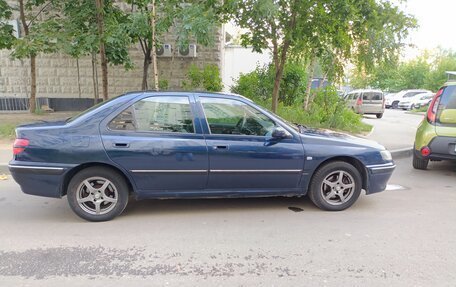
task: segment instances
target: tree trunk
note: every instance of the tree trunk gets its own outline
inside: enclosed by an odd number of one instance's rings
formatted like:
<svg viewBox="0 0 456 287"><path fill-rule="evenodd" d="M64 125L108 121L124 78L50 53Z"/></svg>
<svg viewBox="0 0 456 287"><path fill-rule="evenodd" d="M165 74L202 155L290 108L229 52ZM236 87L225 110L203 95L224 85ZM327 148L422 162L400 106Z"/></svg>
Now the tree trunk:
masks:
<svg viewBox="0 0 456 287"><path fill-rule="evenodd" d="M273 91L272 96L272 110L275 114L277 112L278 102L278 100L280 85L282 79L283 73L283 65L279 64L279 66L276 66L275 69L275 75Z"/></svg>
<svg viewBox="0 0 456 287"><path fill-rule="evenodd" d="M30 69L31 77L31 93L29 101L30 111L31 113L35 113L36 109L36 57L35 55L31 55L30 58L30 65L31 71Z"/></svg>
<svg viewBox="0 0 456 287"><path fill-rule="evenodd" d="M313 57L310 64L308 71L308 80L306 90L305 101L304 106L304 110L308 110L309 105L310 101L310 96L312 84L313 77L314 75L314 71L316 63L316 59L317 58Z"/></svg>
<svg viewBox="0 0 456 287"><path fill-rule="evenodd" d="M92 52L92 60L91 58L92 64L92 79L93 83L94 99L94 105L98 103L99 96L98 85L98 80L96 54L95 52Z"/></svg>
<svg viewBox="0 0 456 287"><path fill-rule="evenodd" d="M76 58L77 69L77 73L78 87L78 95L80 99L81 97L81 88L80 77L80 73L79 58Z"/></svg>
<svg viewBox="0 0 456 287"><path fill-rule="evenodd" d="M152 15L151 19L152 35L151 43L152 59L153 66L154 86L154 90L158 91L159 90L159 86L158 81L159 81L158 76L157 63L156 44L155 23L156 13L155 0L152 0Z"/></svg>
<svg viewBox="0 0 456 287"><path fill-rule="evenodd" d="M148 71L151 61L151 60L150 56L149 56L145 55L143 63L143 72L142 85L141 89L143 90L147 90L148 88L148 80L147 82L148 76ZM150 53L148 54L150 55Z"/></svg>
<svg viewBox="0 0 456 287"><path fill-rule="evenodd" d="M104 19L103 0L96 0L97 14L96 16L97 20L98 32L100 39L99 49L101 62L102 78L103 100L108 100L108 71L106 54L105 47L104 38L103 40L104 34Z"/></svg>

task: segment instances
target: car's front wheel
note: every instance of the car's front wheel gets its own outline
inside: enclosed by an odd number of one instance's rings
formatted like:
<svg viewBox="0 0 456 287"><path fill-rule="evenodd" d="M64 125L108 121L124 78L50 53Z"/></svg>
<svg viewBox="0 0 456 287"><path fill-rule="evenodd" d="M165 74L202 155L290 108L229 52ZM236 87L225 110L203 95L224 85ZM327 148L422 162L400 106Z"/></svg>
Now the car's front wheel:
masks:
<svg viewBox="0 0 456 287"><path fill-rule="evenodd" d="M91 167L82 170L73 176L68 186L67 193L67 199L72 210L80 217L89 221L107 221L112 219L121 214L128 202L129 192L128 186L123 178L121 174L111 169L103 167Z"/></svg>
<svg viewBox="0 0 456 287"><path fill-rule="evenodd" d="M310 185L308 193L311 200L315 205L321 209L331 211L340 211L349 207L355 203L361 193L362 183L362 179L358 170L352 165L346 162L336 161L324 165L317 170L313 176Z"/></svg>

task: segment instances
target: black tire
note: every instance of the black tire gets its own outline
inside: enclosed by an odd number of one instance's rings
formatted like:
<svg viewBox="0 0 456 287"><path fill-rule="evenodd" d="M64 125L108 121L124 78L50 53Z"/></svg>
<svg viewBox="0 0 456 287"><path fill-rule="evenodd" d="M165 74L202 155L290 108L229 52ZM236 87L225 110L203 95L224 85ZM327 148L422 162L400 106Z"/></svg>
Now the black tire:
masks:
<svg viewBox="0 0 456 287"><path fill-rule="evenodd" d="M425 159L419 158L413 151L413 160L412 164L415 169L424 170L426 170L429 162L429 159Z"/></svg>
<svg viewBox="0 0 456 287"><path fill-rule="evenodd" d="M362 179L359 171L352 165L346 162L340 161L333 161L322 166L316 171L312 177L308 193L309 197L314 204L322 210L333 211L340 211L348 208L354 204L360 195L362 187ZM340 172L343 172L342 178L343 184L342 182L342 194L345 198L345 200L339 195L340 191L339 178L340 180ZM345 189L343 185L349 185L353 183L353 187ZM328 182L335 184L333 186L325 183Z"/></svg>
<svg viewBox="0 0 456 287"><path fill-rule="evenodd" d="M392 104L392 109L397 109L398 108L398 104L399 102L398 101L394 101Z"/></svg>
<svg viewBox="0 0 456 287"><path fill-rule="evenodd" d="M413 103L410 108L410 110L414 110L415 109L415 105Z"/></svg>
<svg viewBox="0 0 456 287"><path fill-rule="evenodd" d="M375 115L377 116L376 117L379 119L383 117L383 113L379 113Z"/></svg>
<svg viewBox="0 0 456 287"><path fill-rule="evenodd" d="M116 171L105 167L91 167L82 170L73 176L68 186L67 193L67 199L70 207L78 216L86 220L97 222L110 220L121 214L127 205L129 197L129 188L122 175ZM82 194L86 196L81 197Z"/></svg>

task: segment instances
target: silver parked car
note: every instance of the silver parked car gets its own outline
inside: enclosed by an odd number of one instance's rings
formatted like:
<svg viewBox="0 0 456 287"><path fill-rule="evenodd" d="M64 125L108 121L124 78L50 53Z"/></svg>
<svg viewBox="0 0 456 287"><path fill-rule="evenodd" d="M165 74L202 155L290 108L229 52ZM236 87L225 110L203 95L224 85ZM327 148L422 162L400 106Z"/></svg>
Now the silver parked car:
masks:
<svg viewBox="0 0 456 287"><path fill-rule="evenodd" d="M412 97L403 98L398 104L398 108L405 110L410 110L424 106L429 105L433 98L435 94L436 93L430 92L426 92L428 93L424 93L418 94Z"/></svg>
<svg viewBox="0 0 456 287"><path fill-rule="evenodd" d="M382 118L385 108L385 101L384 97L383 92L379 90L364 89L362 90L356 90L351 92L346 95L345 99L348 107L353 109L356 113L361 114L375 114L378 118Z"/></svg>

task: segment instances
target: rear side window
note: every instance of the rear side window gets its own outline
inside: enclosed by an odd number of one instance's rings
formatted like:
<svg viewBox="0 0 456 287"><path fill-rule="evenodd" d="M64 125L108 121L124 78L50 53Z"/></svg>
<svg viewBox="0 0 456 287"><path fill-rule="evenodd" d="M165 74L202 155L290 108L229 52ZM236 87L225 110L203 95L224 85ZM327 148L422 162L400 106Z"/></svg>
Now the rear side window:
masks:
<svg viewBox="0 0 456 287"><path fill-rule="evenodd" d="M363 93L363 100L382 100L383 98L383 97L382 93L370 92L365 92L367 93Z"/></svg>
<svg viewBox="0 0 456 287"><path fill-rule="evenodd" d="M188 97L159 96L146 98L137 102L122 112L109 123L108 127L113 130L128 130L144 132L164 132L187 133L194 133L193 116L191 112L190 105Z"/></svg>

